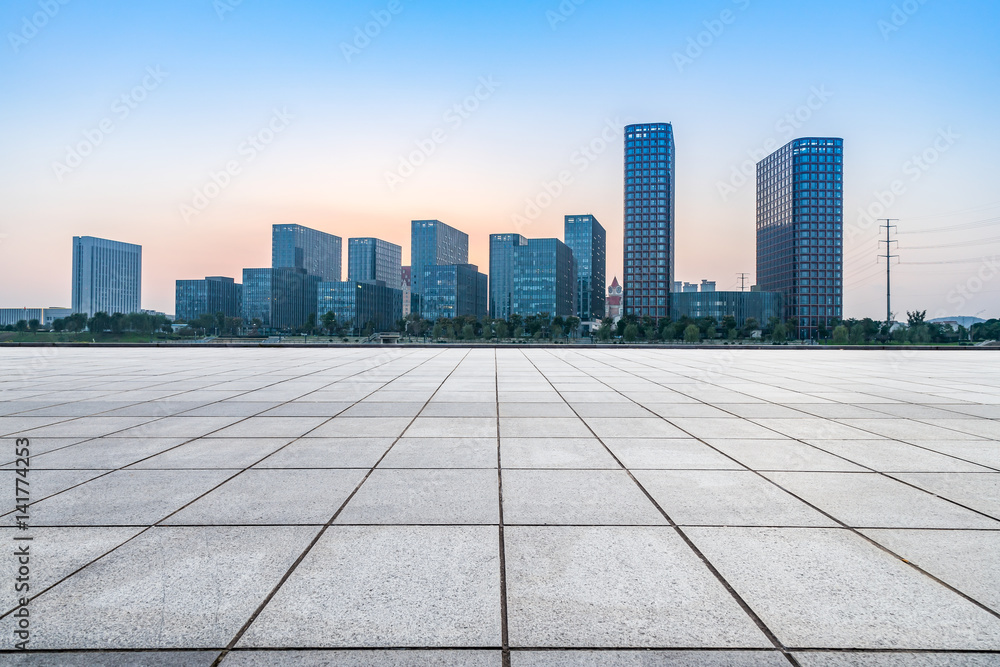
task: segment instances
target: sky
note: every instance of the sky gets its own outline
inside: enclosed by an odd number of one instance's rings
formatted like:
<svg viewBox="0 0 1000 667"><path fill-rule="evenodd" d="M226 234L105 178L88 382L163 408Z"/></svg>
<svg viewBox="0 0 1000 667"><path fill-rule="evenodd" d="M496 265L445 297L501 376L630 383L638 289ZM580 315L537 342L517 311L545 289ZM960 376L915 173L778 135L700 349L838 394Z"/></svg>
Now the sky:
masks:
<svg viewBox="0 0 1000 667"><path fill-rule="evenodd" d="M7 0L0 5L0 125L0 307L69 306L72 235L90 235L143 245L142 307L173 313L174 280L240 274L243 268L270 265L270 225L295 222L347 237L374 236L399 244L408 263L410 219L439 219L470 234L470 261L488 272L488 235L503 232L561 239L565 214L594 214L608 231L608 282L622 270L622 127L633 122L672 122L676 143L676 281L716 280L719 289L738 288L740 272L755 280L755 161L794 137L837 136L845 141L845 317L885 317L885 264L878 262L879 217L899 219L892 271L893 311L928 310L928 317L960 315L1000 316L1000 191L995 187L1000 146L1000 3L990 0L715 0L700 2L628 0L391 0L336 2L313 0Z"/></svg>

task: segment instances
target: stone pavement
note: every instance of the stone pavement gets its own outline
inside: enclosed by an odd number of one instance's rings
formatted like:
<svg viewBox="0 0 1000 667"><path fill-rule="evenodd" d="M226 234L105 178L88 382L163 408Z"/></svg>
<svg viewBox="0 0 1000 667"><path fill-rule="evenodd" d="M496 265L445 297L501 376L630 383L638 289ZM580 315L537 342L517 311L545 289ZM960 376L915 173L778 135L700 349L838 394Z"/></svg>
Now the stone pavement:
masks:
<svg viewBox="0 0 1000 667"><path fill-rule="evenodd" d="M0 663L18 665L261 665L770 665L899 667L1000 665L1000 356L990 351L667 350L606 348L181 349L0 349L0 440L2 529ZM18 607L16 548L30 544L30 603ZM28 439L30 487L17 486L16 438ZM30 495L25 529L17 528L16 495ZM25 613L30 653L13 651Z"/></svg>

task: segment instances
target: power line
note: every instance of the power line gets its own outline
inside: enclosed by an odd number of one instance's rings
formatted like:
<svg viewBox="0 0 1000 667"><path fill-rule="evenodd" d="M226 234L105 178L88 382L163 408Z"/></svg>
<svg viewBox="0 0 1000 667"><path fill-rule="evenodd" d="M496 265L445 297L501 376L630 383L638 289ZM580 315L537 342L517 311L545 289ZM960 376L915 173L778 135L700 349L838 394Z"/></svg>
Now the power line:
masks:
<svg viewBox="0 0 1000 667"><path fill-rule="evenodd" d="M933 249L959 247L963 247L973 245L979 245L1000 242L1000 236L990 238L957 242L949 244L940 244L921 246L906 246L900 249L912 250Z"/></svg>
<svg viewBox="0 0 1000 667"><path fill-rule="evenodd" d="M1000 223L1000 217L994 217L985 219L941 227L921 230L909 230L902 232L898 234L917 234L940 233L993 226Z"/></svg>
<svg viewBox="0 0 1000 667"><path fill-rule="evenodd" d="M981 262L985 262L989 259L985 257L978 257L980 258L975 258L952 260L926 261L927 262L900 262L901 265L930 265L953 264L959 264ZM1000 261L1000 258L993 258L997 261Z"/></svg>

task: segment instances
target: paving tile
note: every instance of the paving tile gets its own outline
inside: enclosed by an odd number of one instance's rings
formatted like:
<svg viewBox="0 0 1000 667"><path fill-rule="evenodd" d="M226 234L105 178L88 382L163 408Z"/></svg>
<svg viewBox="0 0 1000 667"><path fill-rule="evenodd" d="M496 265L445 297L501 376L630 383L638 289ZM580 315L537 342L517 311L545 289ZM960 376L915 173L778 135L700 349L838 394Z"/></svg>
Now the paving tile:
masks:
<svg viewBox="0 0 1000 667"><path fill-rule="evenodd" d="M310 437L338 437L342 438L359 437L390 437L394 438L400 436L412 420L404 417L383 418L369 417L362 418L336 417L309 433Z"/></svg>
<svg viewBox="0 0 1000 667"><path fill-rule="evenodd" d="M222 429L242 419L241 417L198 417L170 416L147 423L115 433L115 437L140 438L152 438L175 437L197 438Z"/></svg>
<svg viewBox="0 0 1000 667"><path fill-rule="evenodd" d="M107 651L95 651L79 652L59 651L58 654L21 652L5 655L5 664L21 667L129 667L140 665L146 667L188 667L200 665L208 667L220 653L216 651L130 651L125 652Z"/></svg>
<svg viewBox="0 0 1000 667"><path fill-rule="evenodd" d="M511 647L669 647L772 647L768 640L713 575L670 527L522 527L512 526L505 529L509 635Z"/></svg>
<svg viewBox="0 0 1000 667"><path fill-rule="evenodd" d="M396 442L380 464L379 468L488 468L495 469L497 465L497 438L413 438L403 437Z"/></svg>
<svg viewBox="0 0 1000 667"><path fill-rule="evenodd" d="M137 470L131 469L113 472L31 505L32 524L41 526L100 525L150 525L161 520L232 475L232 471L220 470L187 470L183 471Z"/></svg>
<svg viewBox="0 0 1000 667"><path fill-rule="evenodd" d="M619 465L597 438L582 438L501 438L501 460L504 468L595 468L620 469Z"/></svg>
<svg viewBox="0 0 1000 667"><path fill-rule="evenodd" d="M754 422L772 431L771 435L762 437L773 438L775 433L798 439L856 439L871 440L877 432L871 432L850 426L848 423L857 423L861 426L895 420L843 420L835 421L824 419L807 419L753 419Z"/></svg>
<svg viewBox="0 0 1000 667"><path fill-rule="evenodd" d="M882 472L915 472L926 471L949 472L987 472L986 468L916 446L892 440L806 440L807 443L858 464Z"/></svg>
<svg viewBox="0 0 1000 667"><path fill-rule="evenodd" d="M226 438L236 437L240 438L257 437L286 437L291 438L300 437L324 423L328 419L321 417L263 417L251 417L213 433L213 437Z"/></svg>
<svg viewBox="0 0 1000 667"><path fill-rule="evenodd" d="M873 434L891 438L906 440L914 439L923 440L976 440L982 437L952 429L908 419L875 419L871 420L863 419L840 419L839 422L845 425L865 430ZM838 436L803 436L808 437L836 438Z"/></svg>
<svg viewBox="0 0 1000 667"><path fill-rule="evenodd" d="M734 471L694 470L688 471L636 470L633 474L674 522L683 525L808 526L834 526L838 524L751 471Z"/></svg>
<svg viewBox="0 0 1000 667"><path fill-rule="evenodd" d="M317 530L313 528L284 527L201 528L155 528L131 541L32 602L31 647L36 649L87 648L205 648L225 646L293 563ZM10 637L13 616L0 620L0 629Z"/></svg>
<svg viewBox="0 0 1000 667"><path fill-rule="evenodd" d="M997 528L997 522L895 480L873 473L764 472L762 474L797 496L853 527L946 528Z"/></svg>
<svg viewBox="0 0 1000 667"><path fill-rule="evenodd" d="M538 418L500 417L500 437L553 438L567 438L594 437L583 421L577 418L564 418L558 417Z"/></svg>
<svg viewBox="0 0 1000 667"><path fill-rule="evenodd" d="M113 469L123 467L166 451L184 443L186 438L149 438L143 439L121 438L97 438L81 443L32 457L32 468L36 470L43 469Z"/></svg>
<svg viewBox="0 0 1000 667"><path fill-rule="evenodd" d="M782 437L774 431L749 421L734 417L729 418L671 418L670 421L691 436L698 438L745 438L772 439Z"/></svg>
<svg viewBox="0 0 1000 667"><path fill-rule="evenodd" d="M198 468L213 469L240 469L250 466L289 443L290 438L201 438L189 442L137 463L131 467L141 469L194 469Z"/></svg>
<svg viewBox="0 0 1000 667"><path fill-rule="evenodd" d="M778 638L788 647L950 649L1000 649L1000 620L851 532L840 529L708 528L691 527L685 532Z"/></svg>
<svg viewBox="0 0 1000 667"><path fill-rule="evenodd" d="M454 418L432 417L417 417L404 433L408 437L422 437L429 438L446 437L465 437L480 438L497 437L497 418L478 418L466 417Z"/></svg>
<svg viewBox="0 0 1000 667"><path fill-rule="evenodd" d="M391 437L323 438L306 437L295 441L255 465L256 468L372 468L397 439Z"/></svg>
<svg viewBox="0 0 1000 667"><path fill-rule="evenodd" d="M34 469L29 471L30 496L32 504L70 488L97 478L111 471L109 470L40 470ZM14 470L3 470L0 479L9 488L15 489ZM9 506L0 510L6 512ZM13 512L12 507L8 513Z"/></svg>
<svg viewBox="0 0 1000 667"><path fill-rule="evenodd" d="M568 418L573 419L577 416L572 407L565 403L516 403L506 402L499 405L499 415L506 418L511 417L523 417Z"/></svg>
<svg viewBox="0 0 1000 667"><path fill-rule="evenodd" d="M366 474L363 469L251 469L240 474L172 516L165 523L169 525L242 525L265 524L273 525L326 524Z"/></svg>
<svg viewBox="0 0 1000 667"><path fill-rule="evenodd" d="M251 626L237 647L299 646L310 647L370 646L472 647L501 646L499 535L496 527L480 526L335 526L327 531Z"/></svg>
<svg viewBox="0 0 1000 667"><path fill-rule="evenodd" d="M918 653L877 653L852 651L839 653L825 652L798 652L794 655L803 667L996 667L1000 662L995 654L943 653L922 652Z"/></svg>
<svg viewBox="0 0 1000 667"><path fill-rule="evenodd" d="M687 667L695 665L699 667L786 667L789 663L778 651L724 651L642 650L620 651L611 650L591 651L584 650L542 651L519 650L511 652L511 667Z"/></svg>
<svg viewBox="0 0 1000 667"><path fill-rule="evenodd" d="M425 417L488 417L497 418L497 408L496 403L482 402L471 403L451 402L436 402L432 401L426 405L420 414Z"/></svg>
<svg viewBox="0 0 1000 667"><path fill-rule="evenodd" d="M505 469L503 473L503 496L504 520L506 524L588 525L663 525L668 522L623 470L511 470Z"/></svg>
<svg viewBox="0 0 1000 667"><path fill-rule="evenodd" d="M892 476L942 497L987 514L1000 520L1000 473L897 473Z"/></svg>
<svg viewBox="0 0 1000 667"><path fill-rule="evenodd" d="M463 469L458 470L380 469L375 470L337 519L338 524L493 524L499 523L499 501L497 472L493 470Z"/></svg>
<svg viewBox="0 0 1000 667"><path fill-rule="evenodd" d="M415 665L434 667L502 667L502 653L498 650L375 650L342 651L332 650L269 651L232 651L222 664L228 667L270 667L274 665L313 667L368 667L375 664L384 667L411 667Z"/></svg>
<svg viewBox="0 0 1000 667"><path fill-rule="evenodd" d="M686 438L690 436L666 420L658 418L633 418L629 419L588 417L584 420L599 437L663 438Z"/></svg>
<svg viewBox="0 0 1000 667"><path fill-rule="evenodd" d="M685 438L656 439L652 438L603 438L603 442L628 469L742 469L742 466L697 440Z"/></svg>
<svg viewBox="0 0 1000 667"><path fill-rule="evenodd" d="M756 470L815 471L865 471L863 467L817 448L794 440L715 439L710 437L706 442L750 468Z"/></svg>

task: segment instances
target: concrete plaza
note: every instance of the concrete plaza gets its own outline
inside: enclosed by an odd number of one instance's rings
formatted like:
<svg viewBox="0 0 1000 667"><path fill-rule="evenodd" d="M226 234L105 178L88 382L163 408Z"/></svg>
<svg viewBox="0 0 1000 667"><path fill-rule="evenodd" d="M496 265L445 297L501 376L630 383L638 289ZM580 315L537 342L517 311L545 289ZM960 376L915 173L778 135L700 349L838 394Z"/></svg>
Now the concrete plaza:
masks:
<svg viewBox="0 0 1000 667"><path fill-rule="evenodd" d="M983 666L1000 664L1000 361L994 351L672 350L605 348L445 348L323 349L129 349L28 348L0 350L0 462L4 462L2 552L10 554L30 536L29 653L16 652L18 558L3 557L0 665L472 665L481 666L798 665L805 667ZM16 438L28 439L30 499L24 530L16 525Z"/></svg>

